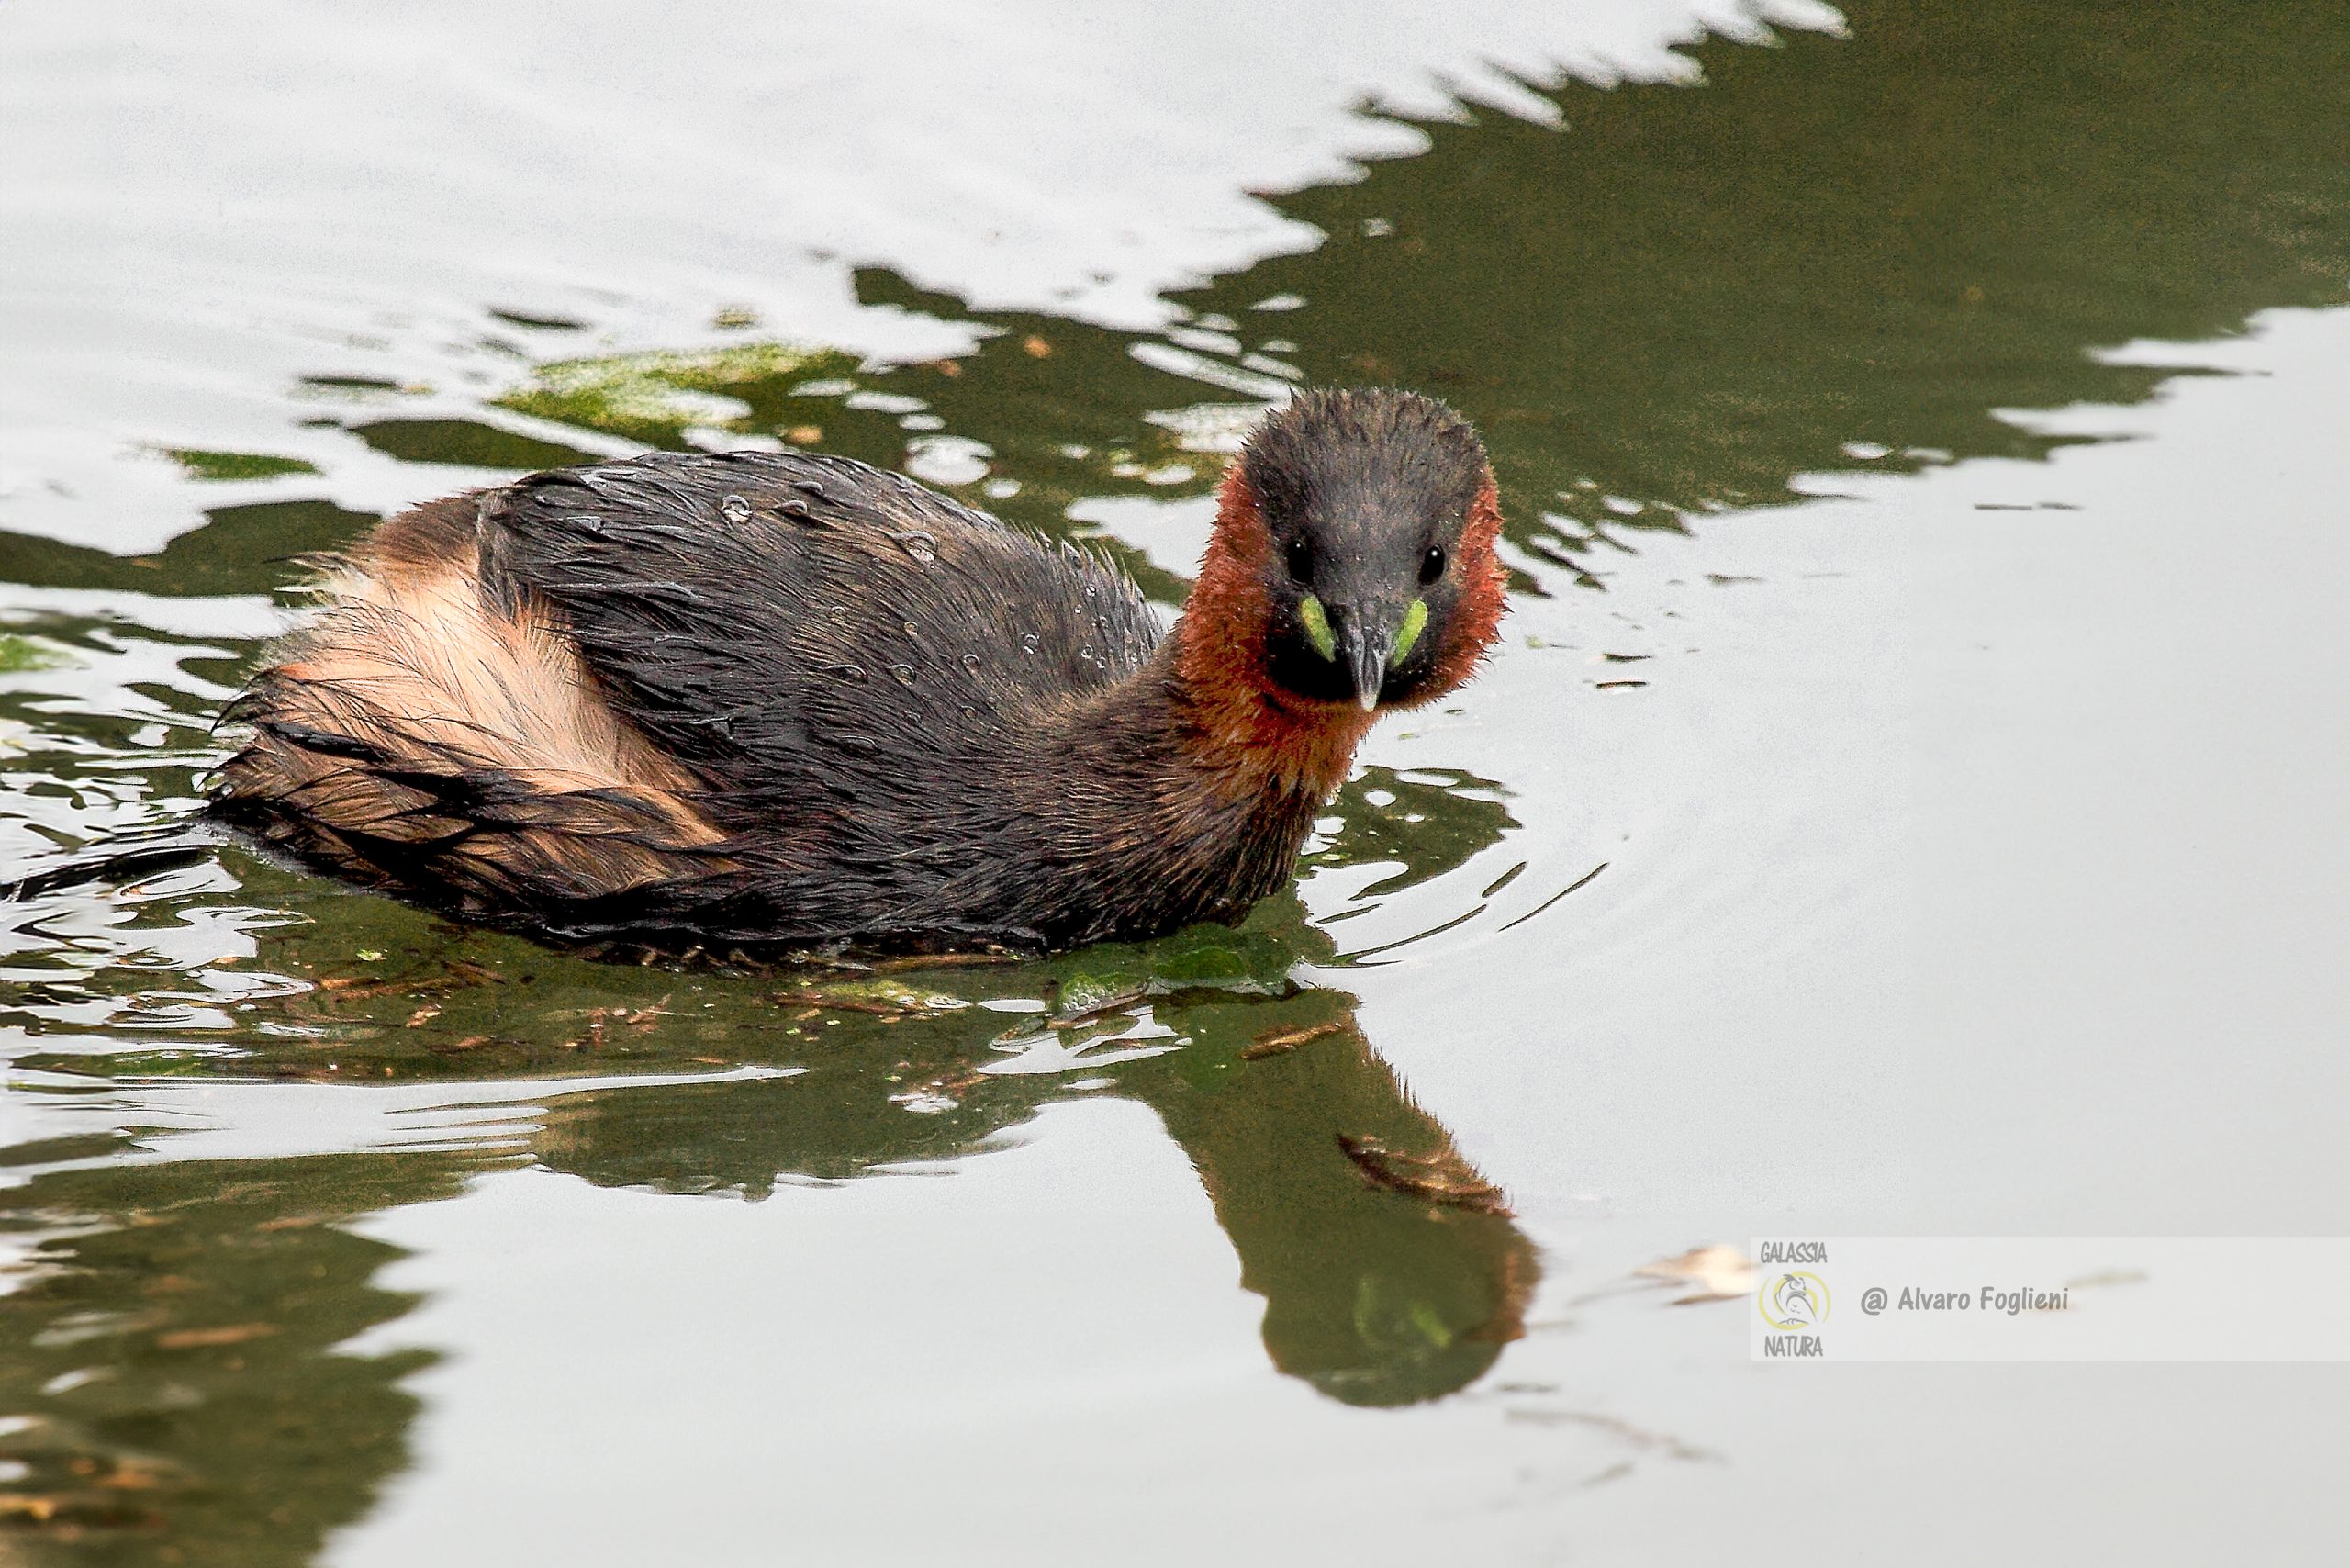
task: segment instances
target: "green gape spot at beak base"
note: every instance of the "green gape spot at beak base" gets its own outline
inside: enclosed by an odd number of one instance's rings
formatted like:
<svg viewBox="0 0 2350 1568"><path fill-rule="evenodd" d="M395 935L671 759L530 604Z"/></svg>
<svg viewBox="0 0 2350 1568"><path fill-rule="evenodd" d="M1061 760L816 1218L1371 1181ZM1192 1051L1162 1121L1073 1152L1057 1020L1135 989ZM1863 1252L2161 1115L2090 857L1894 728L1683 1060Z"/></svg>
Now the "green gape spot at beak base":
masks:
<svg viewBox="0 0 2350 1568"><path fill-rule="evenodd" d="M1325 660L1335 660L1337 653L1335 634L1324 606L1316 596L1308 593L1302 600L1299 610L1299 617L1310 644Z"/></svg>
<svg viewBox="0 0 2350 1568"><path fill-rule="evenodd" d="M1425 628L1428 618L1428 611L1425 600L1416 599L1404 614L1389 656L1388 665L1391 669L1401 664L1413 647Z"/></svg>

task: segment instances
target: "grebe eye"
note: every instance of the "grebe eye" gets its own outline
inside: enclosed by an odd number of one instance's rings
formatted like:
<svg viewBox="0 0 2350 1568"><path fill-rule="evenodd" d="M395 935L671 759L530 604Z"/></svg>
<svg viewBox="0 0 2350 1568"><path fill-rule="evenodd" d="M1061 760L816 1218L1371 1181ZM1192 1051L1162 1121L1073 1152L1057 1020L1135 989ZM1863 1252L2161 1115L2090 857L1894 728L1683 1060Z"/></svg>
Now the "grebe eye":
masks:
<svg viewBox="0 0 2350 1568"><path fill-rule="evenodd" d="M1431 545L1424 554L1419 566L1419 581L1424 585L1433 584L1445 571L1448 562L1447 554L1443 547Z"/></svg>
<svg viewBox="0 0 2350 1568"><path fill-rule="evenodd" d="M1302 583L1310 581L1314 561L1312 545L1309 540L1302 535L1290 539L1285 548L1285 558L1287 569L1293 579Z"/></svg>

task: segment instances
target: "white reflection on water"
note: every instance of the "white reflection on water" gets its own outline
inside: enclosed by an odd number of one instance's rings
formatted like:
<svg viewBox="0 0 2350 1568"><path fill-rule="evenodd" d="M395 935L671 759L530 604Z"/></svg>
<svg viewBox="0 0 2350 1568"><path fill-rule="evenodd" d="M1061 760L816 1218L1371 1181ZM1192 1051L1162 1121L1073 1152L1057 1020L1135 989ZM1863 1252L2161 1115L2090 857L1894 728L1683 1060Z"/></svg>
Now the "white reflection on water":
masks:
<svg viewBox="0 0 2350 1568"><path fill-rule="evenodd" d="M1319 8L1214 0L1150 6L713 4L655 17L637 4L352 4L330 10L241 0L221 6L11 6L0 20L0 190L40 241L0 250L0 487L13 528L143 551L193 523L171 465L140 450L154 442L298 455L329 469L343 505L386 510L413 501L414 471L351 453L330 432L287 435L284 389L359 350L381 379L470 398L516 368L515 332L484 340L482 305L589 319L618 346L676 349L720 340L712 314L743 304L798 338L916 358L966 347L966 330L855 305L845 284L848 261L878 260L984 307L1025 306L1125 327L1166 321L1162 289L1317 240L1244 193L1343 178L1354 159L1415 151L1419 130L1354 112L1368 98L1412 114L1457 114L1445 84L1506 113L1554 113L1516 82L1687 75L1667 43L1752 26L1742 0L1620 0L1567 10L1494 0L1356 9L1338 26ZM1772 0L1761 9L1795 25L1833 25L1817 0Z"/></svg>

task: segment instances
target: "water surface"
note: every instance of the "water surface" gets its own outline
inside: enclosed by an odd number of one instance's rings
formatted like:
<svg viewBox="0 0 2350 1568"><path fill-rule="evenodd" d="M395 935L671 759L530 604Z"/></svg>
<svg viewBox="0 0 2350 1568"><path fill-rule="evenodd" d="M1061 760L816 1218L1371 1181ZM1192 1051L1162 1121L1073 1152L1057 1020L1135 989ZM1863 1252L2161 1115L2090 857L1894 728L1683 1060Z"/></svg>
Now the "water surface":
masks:
<svg viewBox="0 0 2350 1568"><path fill-rule="evenodd" d="M1100 541L1178 604L1233 436L1291 383L1390 379L1443 394L1485 429L1505 491L1516 606L1502 656L1457 702L1383 727L1283 895L1238 927L1014 965L784 971L601 962L451 924L223 846L194 866L7 907L0 997L0 1551L43 1562L1012 1561L1289 1556L1382 1562L1850 1556L1963 1493L1983 1504L1908 1555L2306 1556L2342 1450L2332 1369L1872 1367L1807 1383L1748 1364L1736 1305L1673 1306L1634 1266L1756 1230L2320 1233L2343 1227L2344 653L2336 614L2350 268L2350 27L2329 6L1854 6L1755 19L1644 7L1547 21L1496 7L1452 39L1276 40L1239 72L1203 7L1184 38L1113 38L1015 13L978 53L998 74L932 101L822 68L884 48L955 84L955 20L740 17L726 46L648 42L597 89L623 11L491 25L360 11L331 28L250 5L238 35L155 13L135 50L93 22L12 12L4 320L27 351L0 370L0 849L20 865L183 817L223 749L211 721L297 599L297 564L406 503L541 465L656 446L798 443L901 467L1027 527ZM1069 89L1127 162L1104 170L1006 100L1021 71L1058 81L1059 50L1123 89ZM792 73L829 81L825 123L794 142ZM1804 1529L1759 1542L1744 1525L1794 1495ZM196 64L271 88L221 97Z"/></svg>

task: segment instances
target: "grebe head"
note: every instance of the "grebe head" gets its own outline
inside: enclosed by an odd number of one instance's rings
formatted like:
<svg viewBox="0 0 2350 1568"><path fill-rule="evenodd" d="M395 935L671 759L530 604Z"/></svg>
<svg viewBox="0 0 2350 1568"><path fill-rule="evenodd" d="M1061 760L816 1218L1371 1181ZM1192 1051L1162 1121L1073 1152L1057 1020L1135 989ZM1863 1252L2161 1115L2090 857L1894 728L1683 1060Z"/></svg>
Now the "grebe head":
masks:
<svg viewBox="0 0 2350 1568"><path fill-rule="evenodd" d="M1305 391L1267 419L1249 438L1228 479L1219 529L1259 536L1225 542L1254 564L1265 610L1264 674L1286 696L1371 708L1428 701L1464 681L1491 644L1502 606L1505 574L1494 550L1501 517L1483 444L1472 426L1442 403L1415 393L1383 389Z"/></svg>

